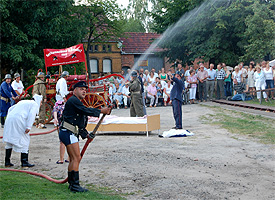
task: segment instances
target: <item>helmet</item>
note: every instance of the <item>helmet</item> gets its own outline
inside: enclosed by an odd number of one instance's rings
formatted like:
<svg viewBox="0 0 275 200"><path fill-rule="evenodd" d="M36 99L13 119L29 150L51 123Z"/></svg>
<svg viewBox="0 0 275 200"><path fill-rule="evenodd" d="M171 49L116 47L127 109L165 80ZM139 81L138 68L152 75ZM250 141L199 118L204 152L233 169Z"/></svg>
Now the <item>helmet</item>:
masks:
<svg viewBox="0 0 275 200"><path fill-rule="evenodd" d="M132 77L137 77L137 72L135 71L134 70L131 74Z"/></svg>
<svg viewBox="0 0 275 200"><path fill-rule="evenodd" d="M42 72L39 72L37 75L38 78L42 78L46 75Z"/></svg>
<svg viewBox="0 0 275 200"><path fill-rule="evenodd" d="M63 71L61 75L61 77L64 77L69 76L69 72L67 71Z"/></svg>
<svg viewBox="0 0 275 200"><path fill-rule="evenodd" d="M20 75L19 73L15 73L14 76L15 79L21 76Z"/></svg>
<svg viewBox="0 0 275 200"><path fill-rule="evenodd" d="M7 79L11 79L11 77L12 79L11 74L6 74L4 80Z"/></svg>

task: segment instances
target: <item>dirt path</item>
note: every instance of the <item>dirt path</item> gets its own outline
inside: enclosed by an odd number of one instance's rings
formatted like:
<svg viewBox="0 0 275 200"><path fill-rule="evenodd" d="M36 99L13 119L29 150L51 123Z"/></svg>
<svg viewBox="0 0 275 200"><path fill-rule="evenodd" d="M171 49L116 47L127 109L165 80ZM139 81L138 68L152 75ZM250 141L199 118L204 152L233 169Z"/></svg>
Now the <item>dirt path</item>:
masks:
<svg viewBox="0 0 275 200"><path fill-rule="evenodd" d="M127 193L126 199L250 199L274 199L275 183L275 152L274 145L262 144L242 136L232 134L221 128L201 123L200 116L213 113L210 108L197 105L185 105L183 109L183 127L193 132L196 135L184 138L159 138L156 130L148 138L143 134L139 133L133 134L126 133L120 134L98 135L88 148L80 166L80 179L83 184L92 184L109 187L123 193ZM67 164L59 165L55 164L59 156L57 132L47 135L35 136L31 137L30 154L30 162L37 164L32 170L44 173L53 177L65 178L67 174ZM161 117L161 132L168 130L174 125L171 107L159 107L147 109L149 114L160 113ZM120 109L112 111L115 116L129 116L129 110ZM13 153L12 160L18 167L19 163L19 153ZM4 156L4 144L1 143L0 159L2 165ZM38 132L35 128L31 132ZM81 141L82 146L85 141ZM2 135L2 128L0 134Z"/></svg>

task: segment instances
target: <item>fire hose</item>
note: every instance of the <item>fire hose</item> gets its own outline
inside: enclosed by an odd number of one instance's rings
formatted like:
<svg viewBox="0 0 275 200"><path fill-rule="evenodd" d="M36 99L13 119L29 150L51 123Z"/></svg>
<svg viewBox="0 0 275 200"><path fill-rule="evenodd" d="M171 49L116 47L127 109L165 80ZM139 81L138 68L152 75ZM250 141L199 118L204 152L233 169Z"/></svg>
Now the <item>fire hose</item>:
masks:
<svg viewBox="0 0 275 200"><path fill-rule="evenodd" d="M11 171L25 173L33 175L43 177L41 178L45 178L50 181L55 183L62 184L67 182L68 181L68 177L63 180L60 180L54 179L46 175L40 173L28 171L22 170L12 169L8 169L0 168L0 171ZM81 156L81 160L88 146L93 140L97 131L103 120L106 115L107 114L103 114L103 115L100 119L93 131L88 134L88 138L84 145L80 154ZM43 134L47 134L51 131L46 132L42 133L38 133L30 134L31 135L38 135ZM51 130L52 133L54 131L58 128L54 128L56 129Z"/></svg>

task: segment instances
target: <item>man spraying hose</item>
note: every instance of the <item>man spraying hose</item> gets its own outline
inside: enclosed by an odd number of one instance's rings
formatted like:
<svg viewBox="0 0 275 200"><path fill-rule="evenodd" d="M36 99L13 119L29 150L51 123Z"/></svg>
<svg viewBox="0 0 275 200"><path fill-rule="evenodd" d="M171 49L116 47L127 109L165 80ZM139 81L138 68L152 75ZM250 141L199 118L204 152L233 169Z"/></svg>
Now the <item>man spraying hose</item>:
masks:
<svg viewBox="0 0 275 200"><path fill-rule="evenodd" d="M89 191L79 185L79 165L81 157L79 146L79 134L84 139L87 137L88 133L86 129L85 129L87 124L88 116L92 116L99 117L100 113L107 114L109 115L112 112L110 107L101 108L103 109L89 108L85 107L81 101L86 95L86 91L88 87L84 81L80 81L74 85L73 95L67 102L64 109L63 114L63 120L60 128L59 137L61 141L65 144L68 154L70 158L70 162L68 168L68 177L69 189L73 192L84 192Z"/></svg>

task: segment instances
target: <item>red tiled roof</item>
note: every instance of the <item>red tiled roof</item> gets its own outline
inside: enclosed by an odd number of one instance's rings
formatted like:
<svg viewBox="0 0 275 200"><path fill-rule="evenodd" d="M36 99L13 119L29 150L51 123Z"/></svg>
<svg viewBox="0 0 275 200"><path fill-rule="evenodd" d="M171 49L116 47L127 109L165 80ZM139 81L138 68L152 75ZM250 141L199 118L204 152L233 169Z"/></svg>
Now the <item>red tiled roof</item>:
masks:
<svg viewBox="0 0 275 200"><path fill-rule="evenodd" d="M152 33L143 33L131 32L127 32L126 34L125 32L125 37L119 39L124 42L121 44L123 45L122 50L124 52L128 54L132 54L131 53L135 54L135 53L139 54L143 53L148 49L155 39L160 37L161 36L160 34Z"/></svg>

